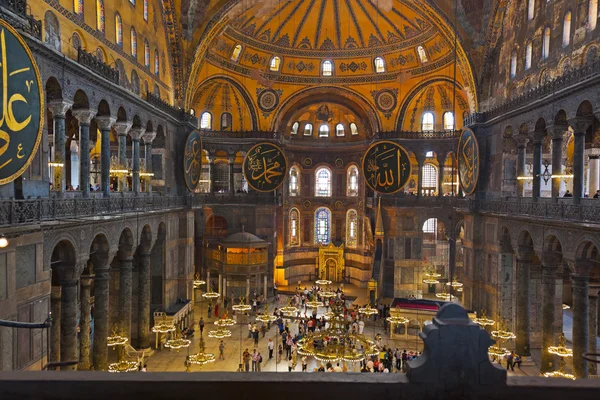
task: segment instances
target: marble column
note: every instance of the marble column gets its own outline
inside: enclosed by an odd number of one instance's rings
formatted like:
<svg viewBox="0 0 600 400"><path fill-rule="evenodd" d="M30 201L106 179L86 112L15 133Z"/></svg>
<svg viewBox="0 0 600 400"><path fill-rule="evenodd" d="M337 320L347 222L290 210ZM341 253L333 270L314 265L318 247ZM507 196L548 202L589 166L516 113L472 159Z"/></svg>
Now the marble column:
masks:
<svg viewBox="0 0 600 400"><path fill-rule="evenodd" d="M554 327L556 316L555 302L557 273L559 262L561 258L553 255L549 256L544 255L544 263L542 267L542 335L541 372L555 371L555 357L547 352L548 347L556 345L556 331Z"/></svg>
<svg viewBox="0 0 600 400"><path fill-rule="evenodd" d="M598 292L600 289L600 287L596 286L590 286L588 295L589 309L589 327L588 350L589 353L597 353L597 337L596 333L598 330ZM588 369L590 375L597 375L597 364L592 362L588 362Z"/></svg>
<svg viewBox="0 0 600 400"><path fill-rule="evenodd" d="M524 193L524 186L525 180L521 179L518 179L520 177L525 177L526 157L526 146L529 140L530 139L525 136L518 135L515 139L517 143L517 192L517 197L523 197Z"/></svg>
<svg viewBox="0 0 600 400"><path fill-rule="evenodd" d="M152 162L152 143L155 138L157 134L155 131L144 132L143 139L145 147L145 173L153 173ZM146 192L151 193L152 191L152 182L153 176L147 177Z"/></svg>
<svg viewBox="0 0 600 400"><path fill-rule="evenodd" d="M585 135L591 123L590 119L586 117L577 117L569 121L570 125L573 127L574 135L573 173L573 202L578 205L584 196L584 167L585 145Z"/></svg>
<svg viewBox="0 0 600 400"><path fill-rule="evenodd" d="M543 135L545 135L545 132L537 132L537 130L534 134L533 147L533 174L532 191L532 195L533 201L537 201L538 198L541 197L541 188L542 148L542 143Z"/></svg>
<svg viewBox="0 0 600 400"><path fill-rule="evenodd" d="M589 313L588 290L589 276L573 274L572 277L573 305L573 335L572 339L573 347L573 372L576 378L580 379L588 377L588 362L583 358L583 354L588 351L589 333Z"/></svg>
<svg viewBox="0 0 600 400"><path fill-rule="evenodd" d="M110 197L110 163L111 159L110 142L110 137L111 129L116 120L115 118L108 116L100 116L96 118L101 132L101 188L104 197Z"/></svg>
<svg viewBox="0 0 600 400"><path fill-rule="evenodd" d="M210 270L207 269L206 286L206 290L207 292L211 292L212 290L212 288L210 280Z"/></svg>
<svg viewBox="0 0 600 400"><path fill-rule="evenodd" d="M443 197L444 172L444 166L446 158L445 155L439 155L437 156L438 166L438 194L437 192L438 197Z"/></svg>
<svg viewBox="0 0 600 400"><path fill-rule="evenodd" d="M94 282L94 330L93 353L93 362L94 370L99 371L103 371L107 370L108 355L107 338L109 334L109 288L110 274L109 276L110 267L107 259L103 259L94 260L94 269L95 273Z"/></svg>
<svg viewBox="0 0 600 400"><path fill-rule="evenodd" d="M214 175L215 173L215 158L214 156L210 156L209 158L208 156L209 165L208 163L209 187L209 192L211 195L215 193L215 189L214 185L215 179Z"/></svg>
<svg viewBox="0 0 600 400"><path fill-rule="evenodd" d="M222 294L222 276L219 272L218 279L218 293Z"/></svg>
<svg viewBox="0 0 600 400"><path fill-rule="evenodd" d="M81 370L90 370L91 365L90 358L90 340L91 318L91 305L90 301L91 289L91 285L93 280L93 276L82 276L80 280L80 307L81 305L80 313L80 331L79 335L80 339L80 355L78 369Z"/></svg>
<svg viewBox="0 0 600 400"><path fill-rule="evenodd" d="M222 293L222 297L224 300L227 296L227 280L226 276L223 276L222 290L224 291Z"/></svg>
<svg viewBox="0 0 600 400"><path fill-rule="evenodd" d="M63 196L66 189L66 147L66 122L65 120L67 111L72 107L73 102L65 100L55 100L48 103L48 109L52 112L54 123L54 146L55 150L53 162L64 164L62 167L56 167L58 177L53 182L54 188L58 193L59 197Z"/></svg>
<svg viewBox="0 0 600 400"><path fill-rule="evenodd" d="M60 362L60 341L61 329L60 330L61 323L61 286L51 286L51 306L52 326L50 336L50 347L49 362Z"/></svg>
<svg viewBox="0 0 600 400"><path fill-rule="evenodd" d="M246 304L251 304L250 297L250 280L249 276L246 280Z"/></svg>
<svg viewBox="0 0 600 400"><path fill-rule="evenodd" d="M139 345L142 350L150 347L150 313L151 291L151 253L148 251L142 251L138 257L139 278L138 291L138 331Z"/></svg>
<svg viewBox="0 0 600 400"><path fill-rule="evenodd" d="M79 138L80 160L80 190L84 198L89 197L90 189L90 143L89 139L90 131L90 123L95 115L95 111L84 109L73 110L73 114L79 123Z"/></svg>
<svg viewBox="0 0 600 400"><path fill-rule="evenodd" d="M415 158L417 158L418 168L418 190L417 197L421 197L422 196L423 186L423 178L422 173L425 160L425 158L423 155L419 155Z"/></svg>
<svg viewBox="0 0 600 400"><path fill-rule="evenodd" d="M453 227L450 227L449 231L448 240L448 244L449 270L450 278L456 277L456 241ZM454 290L450 285L448 292L454 297L456 297L456 293L455 295Z"/></svg>
<svg viewBox="0 0 600 400"><path fill-rule="evenodd" d="M234 165L235 157L230 157L228 158L229 176L229 183L228 188L230 196L235 194L234 175Z"/></svg>
<svg viewBox="0 0 600 400"><path fill-rule="evenodd" d="M118 160L120 167L126 170L128 169L127 160L127 135L132 126L132 122L118 122L114 124L114 128L117 134L119 147L118 156ZM127 179L126 175L122 174L119 177L119 191L123 192L127 191Z"/></svg>
<svg viewBox="0 0 600 400"><path fill-rule="evenodd" d="M562 160L563 154L562 155L563 137L564 133L567 131L568 127L566 126L554 126L552 130L553 135L552 138L552 175L554 176L563 174ZM560 190L562 178L553 177L552 180L552 198L554 202L557 202L560 195Z"/></svg>
<svg viewBox="0 0 600 400"><path fill-rule="evenodd" d="M61 362L70 361L79 361L77 329L77 301L78 281L74 279L69 280L60 280L62 290L61 303L61 326L60 337L61 341L60 348L60 354ZM77 370L77 365L61 367L61 370Z"/></svg>
<svg viewBox="0 0 600 400"><path fill-rule="evenodd" d="M131 255L120 256L120 275L119 302L119 316L120 320L121 334L130 339L131 339L132 307L132 259Z"/></svg>
<svg viewBox="0 0 600 400"><path fill-rule="evenodd" d="M266 302L268 298L268 278L266 272L264 275L264 288L263 286L264 301Z"/></svg>
<svg viewBox="0 0 600 400"><path fill-rule="evenodd" d="M516 338L515 342L517 355L525 356L530 356L530 283L531 258L517 257L517 309Z"/></svg>
<svg viewBox="0 0 600 400"><path fill-rule="evenodd" d="M140 190L140 141L142 137L145 132L145 128L137 127L133 127L129 133L131 137L132 141L133 148L132 163L132 181L133 191L135 194L139 194Z"/></svg>
<svg viewBox="0 0 600 400"><path fill-rule="evenodd" d="M593 197L600 188L600 156L596 155L589 155L589 196Z"/></svg>

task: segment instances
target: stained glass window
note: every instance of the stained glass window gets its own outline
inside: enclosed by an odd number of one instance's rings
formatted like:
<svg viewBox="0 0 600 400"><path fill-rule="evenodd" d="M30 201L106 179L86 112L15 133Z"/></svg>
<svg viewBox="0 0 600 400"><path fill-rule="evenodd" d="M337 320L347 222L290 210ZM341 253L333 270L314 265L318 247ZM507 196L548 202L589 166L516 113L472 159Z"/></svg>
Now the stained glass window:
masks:
<svg viewBox="0 0 600 400"><path fill-rule="evenodd" d="M513 78L516 76L517 70L517 56L516 52L513 52L511 56L510 63L510 77Z"/></svg>
<svg viewBox="0 0 600 400"><path fill-rule="evenodd" d="M422 171L422 189L432 191L437 190L438 175L436 167L430 164L424 164Z"/></svg>
<svg viewBox="0 0 600 400"><path fill-rule="evenodd" d="M532 43L533 42L529 41L526 46L525 68L527 71L530 67L531 69L532 61Z"/></svg>
<svg viewBox="0 0 600 400"><path fill-rule="evenodd" d="M356 166L352 166L348 169L347 176L347 196L358 196L358 175L359 177L358 169Z"/></svg>
<svg viewBox="0 0 600 400"><path fill-rule="evenodd" d="M148 0L144 0L143 7L143 16L145 21L148 21Z"/></svg>
<svg viewBox="0 0 600 400"><path fill-rule="evenodd" d="M535 15L535 0L528 0L528 7L527 11L528 21L530 21L534 19Z"/></svg>
<svg viewBox="0 0 600 400"><path fill-rule="evenodd" d="M228 112L224 112L226 113L222 113L221 118L221 130L231 130L232 126L232 115Z"/></svg>
<svg viewBox="0 0 600 400"><path fill-rule="evenodd" d="M316 178L315 192L315 196L320 197L331 197L331 171L328 169L323 167L318 169L315 174Z"/></svg>
<svg viewBox="0 0 600 400"><path fill-rule="evenodd" d="M313 130L312 124L306 124L304 128L304 136L312 136L312 128Z"/></svg>
<svg viewBox="0 0 600 400"><path fill-rule="evenodd" d="M122 20L118 12L115 16L115 27L116 41L117 45L121 46L122 48L123 44L123 35L122 24Z"/></svg>
<svg viewBox="0 0 600 400"><path fill-rule="evenodd" d="M318 208L315 212L315 243L320 244L328 244L330 241L330 234L331 216L330 209L324 208Z"/></svg>
<svg viewBox="0 0 600 400"><path fill-rule="evenodd" d="M569 46L570 42L571 20L571 12L569 11L565 14L563 22L563 47Z"/></svg>
<svg viewBox="0 0 600 400"><path fill-rule="evenodd" d="M299 173L297 167L293 166L290 170L289 175L289 195L292 196L298 196L299 192Z"/></svg>
<svg viewBox="0 0 600 400"><path fill-rule="evenodd" d="M290 245L298 245L299 243L299 213L297 209L293 208L290 212Z"/></svg>
<svg viewBox="0 0 600 400"><path fill-rule="evenodd" d="M336 136L344 136L345 134L345 132L343 124L337 124L336 127Z"/></svg>
<svg viewBox="0 0 600 400"><path fill-rule="evenodd" d="M347 214L346 227L346 243L348 247L355 247L357 243L357 212L354 210L349 210Z"/></svg>
<svg viewBox="0 0 600 400"><path fill-rule="evenodd" d="M588 28L590 31L595 29L597 25L598 13L598 0L590 0L589 2L588 19Z"/></svg>
<svg viewBox="0 0 600 400"><path fill-rule="evenodd" d="M544 31L543 39L542 54L542 59L544 60L548 58L549 57L550 49L550 42L551 32L550 27L546 27Z"/></svg>
<svg viewBox="0 0 600 400"><path fill-rule="evenodd" d="M97 18L97 30L104 33L105 31L105 16L104 1L102 0L97 0L96 2Z"/></svg>
<svg viewBox="0 0 600 400"><path fill-rule="evenodd" d="M81 15L81 17L84 13L84 0L74 0L74 10L75 14Z"/></svg>
<svg viewBox="0 0 600 400"><path fill-rule="evenodd" d="M154 70L154 74L158 76L159 75L160 67L160 60L158 50L155 50L155 61Z"/></svg>
<svg viewBox="0 0 600 400"><path fill-rule="evenodd" d="M133 57L137 57L137 35L135 30L132 26L131 31L131 54Z"/></svg>
<svg viewBox="0 0 600 400"><path fill-rule="evenodd" d="M436 233L437 231L437 222L438 222L436 218L431 218L427 220L426 220L423 226L423 232L426 233Z"/></svg>
<svg viewBox="0 0 600 400"><path fill-rule="evenodd" d="M150 51L149 44L147 40L144 40L144 65L149 68L150 66Z"/></svg>

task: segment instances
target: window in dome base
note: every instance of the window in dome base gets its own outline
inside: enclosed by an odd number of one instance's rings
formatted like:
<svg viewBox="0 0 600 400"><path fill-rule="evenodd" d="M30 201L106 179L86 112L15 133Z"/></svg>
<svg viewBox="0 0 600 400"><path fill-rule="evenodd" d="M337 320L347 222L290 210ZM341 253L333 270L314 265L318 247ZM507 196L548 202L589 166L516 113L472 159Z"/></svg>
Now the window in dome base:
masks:
<svg viewBox="0 0 600 400"><path fill-rule="evenodd" d="M312 131L313 127L312 124L306 124L304 128L304 136L312 136Z"/></svg>
<svg viewBox="0 0 600 400"><path fill-rule="evenodd" d="M329 137L329 127L326 125L324 124L319 127L319 137Z"/></svg>
<svg viewBox="0 0 600 400"><path fill-rule="evenodd" d="M376 57L374 61L375 68L375 72L378 73L384 73L385 71L385 62L383 58L381 57Z"/></svg>
<svg viewBox="0 0 600 400"><path fill-rule="evenodd" d="M332 76L333 72L333 64L331 61L327 60L323 62L322 67L322 75L325 76Z"/></svg>
<svg viewBox="0 0 600 400"><path fill-rule="evenodd" d="M422 117L422 131L425 132L430 132L434 130L434 116L432 112L425 112Z"/></svg>
<svg viewBox="0 0 600 400"><path fill-rule="evenodd" d="M290 133L292 135L297 135L299 127L299 123L298 122L294 122L293 126L292 124L292 129Z"/></svg>
<svg viewBox="0 0 600 400"><path fill-rule="evenodd" d="M281 62L281 59L278 57L276 56L271 59L270 68L271 71L279 71Z"/></svg>
<svg viewBox="0 0 600 400"><path fill-rule="evenodd" d="M203 129L212 129L212 116L209 112L205 112L201 115L200 124L200 128Z"/></svg>
<svg viewBox="0 0 600 400"><path fill-rule="evenodd" d="M343 124L337 124L336 127L336 136L341 137L341 136L345 136L345 132Z"/></svg>
<svg viewBox="0 0 600 400"><path fill-rule="evenodd" d="M238 61L242 50L242 46L239 44L235 46L233 52L232 51L231 61L237 62Z"/></svg>

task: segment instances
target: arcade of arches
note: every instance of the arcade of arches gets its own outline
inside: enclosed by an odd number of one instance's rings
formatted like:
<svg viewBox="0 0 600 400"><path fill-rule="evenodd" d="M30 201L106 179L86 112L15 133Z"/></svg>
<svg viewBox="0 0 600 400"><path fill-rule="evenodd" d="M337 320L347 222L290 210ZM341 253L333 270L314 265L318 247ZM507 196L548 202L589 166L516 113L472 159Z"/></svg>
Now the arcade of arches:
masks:
<svg viewBox="0 0 600 400"><path fill-rule="evenodd" d="M154 370L184 370L185 355L165 350L152 328L164 318L181 328L196 327L210 304L201 294L212 290L220 294L209 306L229 307L241 297L269 301L325 278L359 304L425 299L440 307L453 280L463 284L450 298L472 312L485 313L517 336L505 345L524 360L515 374L535 375L559 369L559 360L545 351L558 343L562 332L574 355L565 368L577 378L599 377L597 366L582 355L598 352L600 328L600 195L600 35L597 0L344 0L164 0L29 0L0 3L0 17L18 30L33 53L41 75L45 108L41 143L28 168L17 179L0 186L0 320L40 324L51 314L52 330L0 327L0 371L35 369L48 362L67 362L60 369L105 370L117 357L106 344L114 331L128 338L122 357L145 359ZM367 185L363 168L365 151L382 139L396 143L407 151L410 166L405 187L393 194L378 194ZM282 185L272 192L259 192L246 180L243 163L252 146L265 142L278 145L288 163ZM458 140L466 127L477 136L480 166L476 189L464 194L459 176ZM196 129L203 142L198 184L190 189L183 170L186 137ZM388 345L422 349L414 340L429 317L416 316L401 330L384 335ZM236 370L242 344L228 340L232 364L212 363L208 370ZM422 283L428 273L440 275L437 283ZM218 353L218 341L206 338L206 345ZM208 286L198 290L193 281L203 279Z"/></svg>

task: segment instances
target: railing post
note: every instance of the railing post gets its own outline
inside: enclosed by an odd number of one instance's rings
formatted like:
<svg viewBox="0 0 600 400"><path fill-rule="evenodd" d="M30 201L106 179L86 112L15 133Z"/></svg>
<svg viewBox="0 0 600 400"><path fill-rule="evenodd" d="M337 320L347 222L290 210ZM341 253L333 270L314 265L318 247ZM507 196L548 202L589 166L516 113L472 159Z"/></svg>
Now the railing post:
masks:
<svg viewBox="0 0 600 400"><path fill-rule="evenodd" d="M37 222L40 222L42 219L42 201L41 199L37 199L37 203L38 207L37 206L38 211L38 215Z"/></svg>

